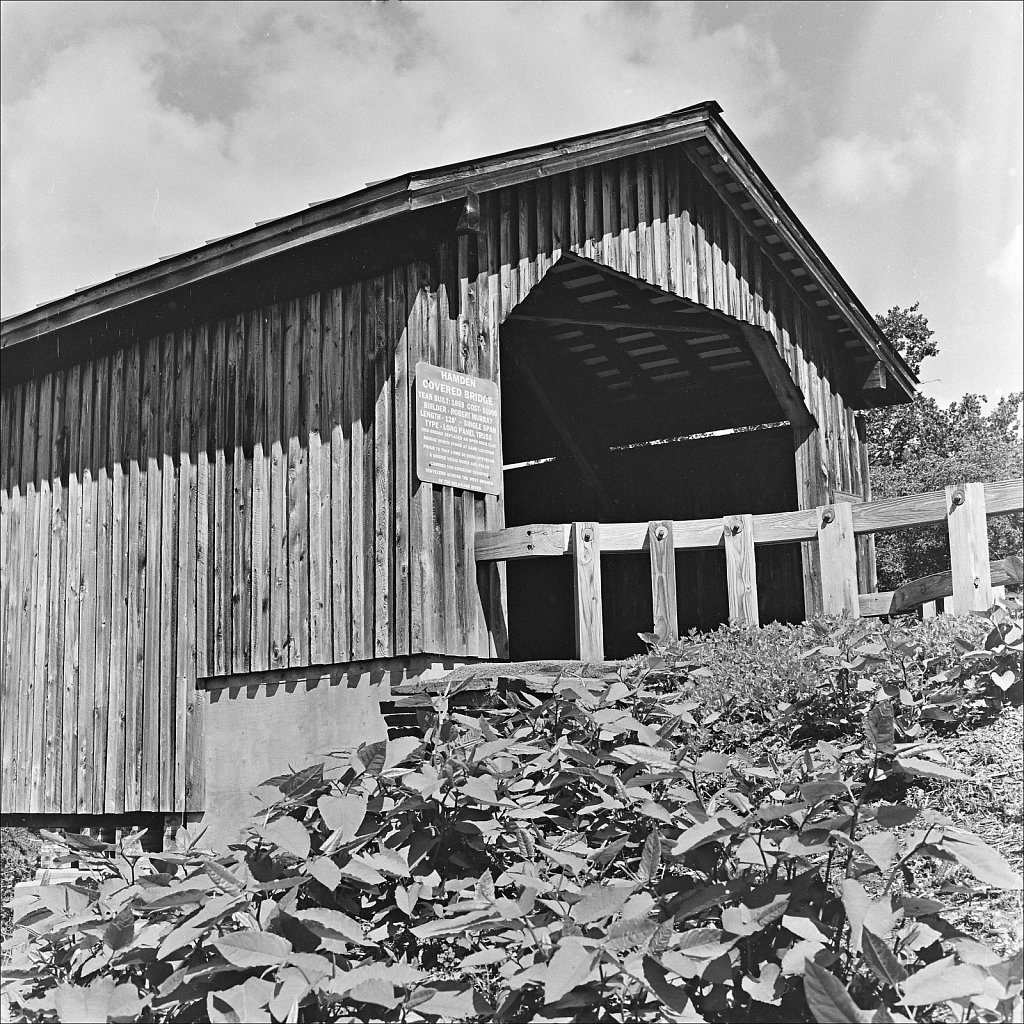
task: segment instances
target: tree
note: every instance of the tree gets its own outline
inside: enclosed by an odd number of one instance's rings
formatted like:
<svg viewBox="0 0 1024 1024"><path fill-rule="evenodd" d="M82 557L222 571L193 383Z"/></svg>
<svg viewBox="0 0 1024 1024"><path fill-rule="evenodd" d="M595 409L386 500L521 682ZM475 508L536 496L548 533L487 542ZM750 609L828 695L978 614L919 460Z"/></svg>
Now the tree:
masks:
<svg viewBox="0 0 1024 1024"><path fill-rule="evenodd" d="M933 490L958 482L1007 480L1024 475L1020 408L1024 392L1003 397L990 411L984 411L985 395L969 393L944 408L932 398L918 395L912 403L873 411L868 420L868 447L874 496L882 499ZM949 569L948 537L944 526L913 528L878 536L876 543L879 589L892 589L912 579ZM894 307L876 318L878 326L917 374L923 361L939 352L927 320L916 303L905 309ZM1022 516L1018 514L989 520L990 555L993 559L1021 553Z"/></svg>

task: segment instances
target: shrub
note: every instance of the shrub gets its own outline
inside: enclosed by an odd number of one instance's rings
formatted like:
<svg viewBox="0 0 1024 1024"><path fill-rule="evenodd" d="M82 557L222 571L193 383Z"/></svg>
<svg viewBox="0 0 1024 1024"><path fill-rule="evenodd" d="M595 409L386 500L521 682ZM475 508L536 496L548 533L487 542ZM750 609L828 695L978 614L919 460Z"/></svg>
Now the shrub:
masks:
<svg viewBox="0 0 1024 1024"><path fill-rule="evenodd" d="M691 641L657 651L614 678L555 680L549 695L510 690L482 714L463 714L443 695L423 717L423 736L365 745L265 784L266 809L239 843L223 854L203 852L199 837L182 829L179 852L150 856L80 837L66 837L93 875L79 884L49 888L21 910L22 944L3 991L24 1019L308 1020L911 1021L949 1013L973 1022L1021 1017L1021 957L1006 959L950 924L941 903L920 893L917 880L935 862L960 865L971 879L956 892L1020 888L1020 878L997 851L938 815L893 796L909 783L938 785L961 776L942 761L933 732L994 711L1020 685L1020 631L999 612L981 646L966 643L935 660L901 628L822 622L778 663L781 684L797 688L758 713L736 700L708 711L700 654ZM726 726L734 714L743 729L762 731L758 746L731 743ZM812 671L830 696L816 705Z"/></svg>

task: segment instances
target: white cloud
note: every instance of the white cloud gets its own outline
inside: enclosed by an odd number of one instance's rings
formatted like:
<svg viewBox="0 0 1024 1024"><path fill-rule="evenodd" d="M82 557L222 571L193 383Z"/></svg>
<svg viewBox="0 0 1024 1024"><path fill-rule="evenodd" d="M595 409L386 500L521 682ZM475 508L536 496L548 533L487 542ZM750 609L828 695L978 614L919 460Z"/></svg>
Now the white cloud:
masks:
<svg viewBox="0 0 1024 1024"><path fill-rule="evenodd" d="M969 167L969 159L957 141L947 118L940 113L929 97L917 97L907 107L898 121L887 121L880 128L886 135L863 131L849 135L831 135L821 139L816 156L800 175L799 184L832 201L855 204L870 200L874 203L903 195L944 158Z"/></svg>
<svg viewBox="0 0 1024 1024"><path fill-rule="evenodd" d="M997 281L1010 293L1019 297L1024 289L1024 225L1018 223L1007 243L992 262L986 268L987 273Z"/></svg>
<svg viewBox="0 0 1024 1024"><path fill-rule="evenodd" d="M755 138L777 125L785 77L771 41L739 24L708 30L690 4L341 4L269 2L265 3L27 4L4 6L4 310L13 312L174 252L394 174L642 119L707 98L719 98L742 138Z"/></svg>

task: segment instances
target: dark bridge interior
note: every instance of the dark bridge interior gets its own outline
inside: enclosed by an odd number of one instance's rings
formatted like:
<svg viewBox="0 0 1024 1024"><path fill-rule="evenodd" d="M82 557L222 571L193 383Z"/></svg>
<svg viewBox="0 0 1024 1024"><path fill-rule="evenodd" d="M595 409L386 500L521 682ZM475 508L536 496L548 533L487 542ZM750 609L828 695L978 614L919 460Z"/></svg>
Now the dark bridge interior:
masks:
<svg viewBox="0 0 1024 1024"><path fill-rule="evenodd" d="M730 317L574 255L564 256L500 327L506 523L683 519L793 509L797 504L791 429L739 323ZM510 656L515 660L573 654L573 633L570 564L565 558L508 564ZM647 556L616 555L602 559L606 655L619 658L643 649L637 633L650 629L652 615ZM680 627L712 627L728 619L723 551L676 552ZM762 621L801 619L803 611L798 549L785 547L767 550L757 566Z"/></svg>

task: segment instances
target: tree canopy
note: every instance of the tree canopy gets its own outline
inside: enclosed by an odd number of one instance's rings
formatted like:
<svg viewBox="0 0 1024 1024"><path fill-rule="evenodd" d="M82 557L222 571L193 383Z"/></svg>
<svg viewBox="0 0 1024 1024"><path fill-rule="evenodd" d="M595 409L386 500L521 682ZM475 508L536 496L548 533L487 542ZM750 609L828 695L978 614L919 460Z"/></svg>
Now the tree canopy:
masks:
<svg viewBox="0 0 1024 1024"><path fill-rule="evenodd" d="M911 404L873 411L868 421L868 445L874 497L887 498L933 490L958 482L1007 480L1024 475L1021 439L1021 404L1024 392L1007 394L988 409L986 396L969 392L943 408L934 398L918 395ZM909 580L949 568L948 538L944 527L925 527L878 536L877 541L877 564L880 589L892 589ZM926 317L916 304L906 308L893 307L875 320L916 374L925 360L936 355L939 349ZM1021 553L1022 518L1021 514L989 520L990 555L993 559Z"/></svg>

